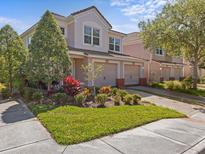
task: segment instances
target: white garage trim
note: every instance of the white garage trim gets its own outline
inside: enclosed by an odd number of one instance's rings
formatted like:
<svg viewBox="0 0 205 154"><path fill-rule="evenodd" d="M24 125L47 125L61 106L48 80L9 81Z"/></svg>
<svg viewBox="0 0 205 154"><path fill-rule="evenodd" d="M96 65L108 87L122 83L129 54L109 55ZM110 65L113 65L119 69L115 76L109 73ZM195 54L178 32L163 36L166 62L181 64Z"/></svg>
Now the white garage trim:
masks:
<svg viewBox="0 0 205 154"><path fill-rule="evenodd" d="M125 85L130 85L139 84L139 80L141 75L141 70L142 66L140 65L138 65L134 63L124 62L126 63L123 63L124 70L124 74L123 74L125 82ZM131 74L131 78L127 76L130 76ZM135 70L136 68L136 72Z"/></svg>
<svg viewBox="0 0 205 154"><path fill-rule="evenodd" d="M129 62L123 62L122 69L122 74L123 72L122 77L125 78L125 69L124 71L125 65L133 65L140 66L140 78L141 76L141 67L143 67L143 64L139 63Z"/></svg>
<svg viewBox="0 0 205 154"><path fill-rule="evenodd" d="M120 67L120 62L119 61L107 60L93 59L92 62L93 66L95 62L106 63L110 64L108 63L117 64L117 78L120 78L120 72L121 74Z"/></svg>

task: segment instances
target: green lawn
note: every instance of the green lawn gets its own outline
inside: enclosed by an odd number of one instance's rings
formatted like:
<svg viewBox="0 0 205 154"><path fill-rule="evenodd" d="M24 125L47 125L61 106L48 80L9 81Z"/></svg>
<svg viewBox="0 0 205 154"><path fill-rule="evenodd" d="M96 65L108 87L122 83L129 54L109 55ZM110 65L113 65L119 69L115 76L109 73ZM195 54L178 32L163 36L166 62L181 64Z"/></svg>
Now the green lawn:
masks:
<svg viewBox="0 0 205 154"><path fill-rule="evenodd" d="M42 123L48 130L52 135L55 140L60 144L73 144L91 140L97 138L129 129L152 122L161 119L168 118L172 118L185 117L184 115L173 110L165 108L154 106L144 106L140 105L136 106L123 106L108 108L82 108L70 106L63 106L59 107L43 105L34 105L30 107L37 116Z"/></svg>

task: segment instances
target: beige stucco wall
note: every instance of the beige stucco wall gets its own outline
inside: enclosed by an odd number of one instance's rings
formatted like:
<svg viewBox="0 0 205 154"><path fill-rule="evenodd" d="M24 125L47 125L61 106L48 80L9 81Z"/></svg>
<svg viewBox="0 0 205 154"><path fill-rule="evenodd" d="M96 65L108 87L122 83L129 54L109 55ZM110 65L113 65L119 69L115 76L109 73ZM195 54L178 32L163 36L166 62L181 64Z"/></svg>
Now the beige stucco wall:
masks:
<svg viewBox="0 0 205 154"><path fill-rule="evenodd" d="M108 28L105 24L96 13L96 11L92 10L91 10L84 13L80 14L76 16L75 15L74 22L75 27L74 30L75 34L74 35L74 47L82 49L92 50L106 52L108 51ZM100 31L100 45L98 46L93 46L88 44L84 44L84 25L90 26L96 28L98 28Z"/></svg>
<svg viewBox="0 0 205 154"><path fill-rule="evenodd" d="M75 33L74 35L75 27L74 22L70 23L67 25L67 42L69 46L74 47L74 45L75 41L74 43L75 37Z"/></svg>

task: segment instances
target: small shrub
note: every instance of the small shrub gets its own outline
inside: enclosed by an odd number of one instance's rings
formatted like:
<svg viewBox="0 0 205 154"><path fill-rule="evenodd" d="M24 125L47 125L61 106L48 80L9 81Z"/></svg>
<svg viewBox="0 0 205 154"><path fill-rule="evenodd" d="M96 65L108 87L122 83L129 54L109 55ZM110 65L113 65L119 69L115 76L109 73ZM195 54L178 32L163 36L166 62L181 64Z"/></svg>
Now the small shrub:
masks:
<svg viewBox="0 0 205 154"><path fill-rule="evenodd" d="M64 92L69 95L72 96L73 96L77 95L80 91L80 81L79 80L75 80L72 76L68 76L64 79L63 83L64 81Z"/></svg>
<svg viewBox="0 0 205 154"><path fill-rule="evenodd" d="M23 93L23 97L28 101L32 100L32 97L33 93L37 92L35 91L37 90L29 87L25 87L23 91L25 91Z"/></svg>
<svg viewBox="0 0 205 154"><path fill-rule="evenodd" d="M117 93L119 89L117 88L112 88L111 91L111 95L113 96L117 95Z"/></svg>
<svg viewBox="0 0 205 154"><path fill-rule="evenodd" d="M96 103L104 105L108 98L108 95L106 94L97 94L99 95L95 96L95 101Z"/></svg>
<svg viewBox="0 0 205 154"><path fill-rule="evenodd" d="M43 97L43 93L39 91L35 92L32 94L32 99L39 102Z"/></svg>
<svg viewBox="0 0 205 154"><path fill-rule="evenodd" d="M205 76L203 77L201 77L200 82L201 84L205 84Z"/></svg>
<svg viewBox="0 0 205 154"><path fill-rule="evenodd" d="M193 84L192 79L192 77L187 77L182 81L185 89L189 89L192 88L192 82Z"/></svg>
<svg viewBox="0 0 205 154"><path fill-rule="evenodd" d="M0 92L4 89L6 89L6 86L2 83L0 83Z"/></svg>
<svg viewBox="0 0 205 154"><path fill-rule="evenodd" d="M117 95L119 95L123 101L123 98L129 93L127 91L119 89L117 92Z"/></svg>
<svg viewBox="0 0 205 154"><path fill-rule="evenodd" d="M164 84L163 83L153 82L152 84L151 82L151 87L158 88L162 88L163 89L164 88Z"/></svg>
<svg viewBox="0 0 205 154"><path fill-rule="evenodd" d="M91 90L87 88L84 88L82 92L82 94L87 95L85 96L90 96L91 94Z"/></svg>
<svg viewBox="0 0 205 154"><path fill-rule="evenodd" d="M80 93L74 96L75 102L78 104L82 104L80 105L84 104L87 98L87 94L86 96L84 93Z"/></svg>
<svg viewBox="0 0 205 154"><path fill-rule="evenodd" d="M60 104L65 104L66 103L68 99L67 94L63 93L56 93L52 95L52 99L55 103Z"/></svg>
<svg viewBox="0 0 205 154"><path fill-rule="evenodd" d="M113 95L113 100L115 104L119 104L121 100L121 97L117 95L115 95L114 97Z"/></svg>
<svg viewBox="0 0 205 154"><path fill-rule="evenodd" d="M10 95L9 90L8 88L3 88L1 91L3 99L5 99L9 98Z"/></svg>
<svg viewBox="0 0 205 154"><path fill-rule="evenodd" d="M132 100L133 98L133 103L135 104L139 104L137 103L141 100L141 96L137 94L133 94L132 97L133 97Z"/></svg>
<svg viewBox="0 0 205 154"><path fill-rule="evenodd" d="M124 96L123 101L127 104L131 105L133 100L133 96L130 94L128 94Z"/></svg>
<svg viewBox="0 0 205 154"><path fill-rule="evenodd" d="M111 90L111 86L104 86L100 88L99 93L104 94L110 94L112 89Z"/></svg>
<svg viewBox="0 0 205 154"><path fill-rule="evenodd" d="M174 82L172 81L166 81L164 82L165 84L165 89L173 90L174 88Z"/></svg>

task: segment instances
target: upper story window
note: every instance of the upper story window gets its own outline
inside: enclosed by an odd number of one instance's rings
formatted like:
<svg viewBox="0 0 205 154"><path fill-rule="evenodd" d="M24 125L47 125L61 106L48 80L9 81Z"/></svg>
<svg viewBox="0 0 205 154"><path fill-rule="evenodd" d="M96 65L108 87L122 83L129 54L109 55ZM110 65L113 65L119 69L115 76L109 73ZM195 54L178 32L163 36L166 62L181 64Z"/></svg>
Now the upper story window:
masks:
<svg viewBox="0 0 205 154"><path fill-rule="evenodd" d="M28 47L31 43L31 38L33 37L29 36L27 38L26 36L25 42L25 46Z"/></svg>
<svg viewBox="0 0 205 154"><path fill-rule="evenodd" d="M155 52L156 56L157 55L163 56L164 55L164 51L160 48L157 48Z"/></svg>
<svg viewBox="0 0 205 154"><path fill-rule="evenodd" d="M112 37L109 37L109 50L116 51L120 52L118 51L120 51L120 39Z"/></svg>
<svg viewBox="0 0 205 154"><path fill-rule="evenodd" d="M96 28L93 28L88 26L84 26L84 43L87 44L98 46L99 46L100 40L100 30Z"/></svg>
<svg viewBox="0 0 205 154"><path fill-rule="evenodd" d="M60 28L63 35L65 34L65 28L61 27Z"/></svg>
<svg viewBox="0 0 205 154"><path fill-rule="evenodd" d="M31 44L31 38L33 37L29 36L28 39L28 45Z"/></svg>

